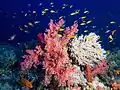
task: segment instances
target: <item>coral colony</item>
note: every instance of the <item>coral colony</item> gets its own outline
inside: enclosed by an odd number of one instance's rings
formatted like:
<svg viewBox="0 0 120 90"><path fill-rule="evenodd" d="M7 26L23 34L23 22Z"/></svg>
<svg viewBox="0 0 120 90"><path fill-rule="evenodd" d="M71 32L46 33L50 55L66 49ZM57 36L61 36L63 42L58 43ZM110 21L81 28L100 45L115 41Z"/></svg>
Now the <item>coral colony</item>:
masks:
<svg viewBox="0 0 120 90"><path fill-rule="evenodd" d="M52 19L49 24L49 29L46 30L46 33L43 34L39 33L38 36L39 40L39 44L32 50L26 50L26 52L27 54L23 56L24 60L21 64L21 67L23 71L26 70L30 70L28 69L34 68L38 69L37 67L40 65L42 65L44 70L45 70L44 84L45 86L49 86L49 88L52 88L52 86L50 87L51 84L54 80L54 82L58 82L58 86L56 87L63 87L65 88L61 90L111 90L106 86L99 80L98 75L104 75L106 72L108 68L108 66L106 58L106 52L101 46L99 39L100 37L94 33L90 33L89 35L82 35L78 37L76 34L77 34L78 30L78 25L76 21L71 27L66 27L62 32L61 36L58 35L60 31L61 27L63 27L64 21L65 20L61 19L58 22L54 22ZM51 85L53 85L53 89L47 89L50 90L57 90L54 86L54 84ZM114 86L118 84L116 84L111 85Z"/></svg>

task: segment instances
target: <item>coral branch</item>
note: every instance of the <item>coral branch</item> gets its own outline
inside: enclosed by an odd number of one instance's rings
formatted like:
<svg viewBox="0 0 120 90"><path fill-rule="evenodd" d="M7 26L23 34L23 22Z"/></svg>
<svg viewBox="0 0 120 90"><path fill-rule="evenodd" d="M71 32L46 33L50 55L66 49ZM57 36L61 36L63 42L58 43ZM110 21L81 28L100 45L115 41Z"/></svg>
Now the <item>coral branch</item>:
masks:
<svg viewBox="0 0 120 90"><path fill-rule="evenodd" d="M41 46L37 46L36 45L35 50L26 50L27 55L25 55L23 56L24 60L25 61L21 63L21 69L23 70L30 69L32 66L36 68L38 64L39 65L40 64L40 60L39 57L42 56L43 52L41 48Z"/></svg>
<svg viewBox="0 0 120 90"><path fill-rule="evenodd" d="M55 75L56 79L59 80L60 85L65 86L66 84L69 85L73 84L74 78L71 76L76 73L77 73L77 71L76 67L72 66L70 62L68 53L67 52L67 44L69 41L71 37L69 36L74 36L77 31L79 30L77 28L78 26L76 22L70 29L69 27L65 29L64 34L62 38L58 38L57 34L58 34L60 27L64 24L64 20L62 19L55 23L54 24L53 20L50 20L49 27L49 29L47 29L43 39L42 34L38 34L39 39L43 41L44 41L45 45L44 49L41 49L40 45L33 50L29 50L25 51L30 55L24 55L23 58L25 58L24 62L21 63L21 66L23 70L25 69L29 69L33 66L36 67L40 62L40 56L44 56L42 64L45 70L45 80L46 84L49 84L50 80L50 77L51 79L52 75Z"/></svg>
<svg viewBox="0 0 120 90"><path fill-rule="evenodd" d="M99 74L100 75L101 74L105 74L105 72L108 68L108 66L106 60L103 60L99 63L101 64L96 65L93 69L89 66L91 65L86 65L86 75L88 82L92 82L92 78Z"/></svg>
<svg viewBox="0 0 120 90"><path fill-rule="evenodd" d="M86 65L86 74L88 82L92 82L92 73L90 65Z"/></svg>
<svg viewBox="0 0 120 90"><path fill-rule="evenodd" d="M70 32L66 30L65 30L66 32L63 37L62 39L58 39L57 35L58 33L59 28L62 26L64 21L62 20L61 19L58 23L54 24L52 20L49 24L49 28L51 29L47 29L47 34L45 34L45 44L46 42L45 51L46 51L44 59L43 65L46 70L46 76L47 74L51 76L51 75L55 74L56 77L59 81L61 85L65 85L67 80L69 85L70 84L72 83L70 83L71 81L73 79L68 76L72 74L70 73L75 73L75 71L74 67L70 66L70 62L67 51L66 44L67 44L69 39L71 39L67 36L73 35L75 34L77 30L76 31L77 27L77 23L76 26L74 25L71 27ZM48 77L47 75L46 77ZM68 32L70 33L67 33Z"/></svg>
<svg viewBox="0 0 120 90"><path fill-rule="evenodd" d="M98 74L105 74L105 73L108 68L108 66L106 60L102 60L99 64L95 66L94 70L92 72L93 77L94 76Z"/></svg>

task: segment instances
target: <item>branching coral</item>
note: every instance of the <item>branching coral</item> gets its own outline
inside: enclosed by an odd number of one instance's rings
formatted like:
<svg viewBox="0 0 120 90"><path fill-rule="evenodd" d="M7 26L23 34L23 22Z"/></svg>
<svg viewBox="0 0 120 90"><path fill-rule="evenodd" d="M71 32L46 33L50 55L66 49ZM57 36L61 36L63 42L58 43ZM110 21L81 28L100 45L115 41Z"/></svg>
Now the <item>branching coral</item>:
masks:
<svg viewBox="0 0 120 90"><path fill-rule="evenodd" d="M62 38L59 38L57 35L61 26L64 24L64 20L63 22L62 18L59 22L54 24L53 20L50 21L49 25L49 29L46 30L47 33L44 34L44 40L45 46L44 50L39 46L36 47L35 50L29 50L25 51L30 55L25 55L22 57L26 59L21 64L23 70L28 69L29 69L33 66L39 65L40 61L40 56L43 56L43 60L42 64L46 72L45 73L45 83L48 84L50 83L50 79L54 74L59 81L60 85L64 86L64 85L68 84L69 85L73 84L73 82L75 78L71 76L76 73L77 73L77 71L76 67L72 66L69 59L66 46L67 46L67 44L70 39L70 37L74 35L78 31L77 26L78 26L77 23L74 23L74 25L70 27L72 28L67 27L66 30L65 30ZM39 33L39 37L41 40L41 36ZM38 47L40 48L37 48Z"/></svg>
<svg viewBox="0 0 120 90"><path fill-rule="evenodd" d="M36 46L35 49L36 50L27 50L25 51L29 54L23 56L24 60L25 61L21 63L21 69L23 70L30 69L32 66L37 67L37 65L40 65L40 61L39 57L42 56L43 52L40 46Z"/></svg>
<svg viewBox="0 0 120 90"><path fill-rule="evenodd" d="M93 65L97 63L98 63L105 58L106 58L105 51L105 50L101 48L100 41L97 40L99 40L99 36L98 36L94 33L90 33L89 35L85 35L85 36L82 35L77 38L75 38L72 40L71 41L69 44L70 57L74 59L74 62L78 62L78 63L83 65L88 64Z"/></svg>
<svg viewBox="0 0 120 90"><path fill-rule="evenodd" d="M77 31L77 26L76 22L71 28L66 28L65 32L62 38L58 38L58 36L57 35L60 28L63 25L64 21L62 20L61 19L58 23L54 24L53 21L50 22L49 27L51 29L47 29L47 34L44 35L46 45L45 47L45 51L47 52L45 52L43 65L46 70L46 74L45 74L47 78L50 77L55 74L56 78L59 79L60 84L62 85L66 85L66 81L68 81L67 85L71 85L74 79L75 78L70 77L71 74L75 74L76 72L76 68L71 65L70 66L70 61L68 55L66 45L67 47L66 43L67 44L70 38L69 36L74 35L78 30ZM50 81L46 79L45 79L48 83Z"/></svg>

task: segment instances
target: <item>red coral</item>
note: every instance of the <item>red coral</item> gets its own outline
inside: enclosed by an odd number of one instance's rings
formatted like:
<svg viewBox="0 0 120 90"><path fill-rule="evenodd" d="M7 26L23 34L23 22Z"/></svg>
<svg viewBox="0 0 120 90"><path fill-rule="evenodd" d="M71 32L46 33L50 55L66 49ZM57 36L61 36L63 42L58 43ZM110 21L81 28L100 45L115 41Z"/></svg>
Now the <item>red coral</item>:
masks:
<svg viewBox="0 0 120 90"><path fill-rule="evenodd" d="M93 77L94 76L98 74L105 74L105 73L108 68L107 61L106 60L102 60L99 64L95 66L92 72Z"/></svg>
<svg viewBox="0 0 120 90"><path fill-rule="evenodd" d="M88 82L92 82L92 73L90 65L86 65L86 74Z"/></svg>
<svg viewBox="0 0 120 90"><path fill-rule="evenodd" d="M105 74L105 72L108 68L108 66L106 60L103 60L99 63L101 64L96 65L93 69L89 66L91 65L86 65L86 76L88 80L88 82L92 82L92 78L97 75L100 74L98 75L103 74Z"/></svg>

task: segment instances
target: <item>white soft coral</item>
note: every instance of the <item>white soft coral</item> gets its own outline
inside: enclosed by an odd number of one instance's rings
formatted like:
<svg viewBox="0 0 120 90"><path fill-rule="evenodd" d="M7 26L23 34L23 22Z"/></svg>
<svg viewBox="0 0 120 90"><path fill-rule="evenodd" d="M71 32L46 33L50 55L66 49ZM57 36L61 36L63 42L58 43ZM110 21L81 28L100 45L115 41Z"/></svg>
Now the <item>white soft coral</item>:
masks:
<svg viewBox="0 0 120 90"><path fill-rule="evenodd" d="M99 36L98 36L94 33L90 33L89 35L85 35L85 36L82 35L77 38L75 38L72 40L71 41L69 44L70 57L74 58L76 62L77 61L79 64L83 65L87 64L94 65L94 64L99 62L101 60L105 59L106 57L105 53L107 52L103 49L102 48L99 40Z"/></svg>

